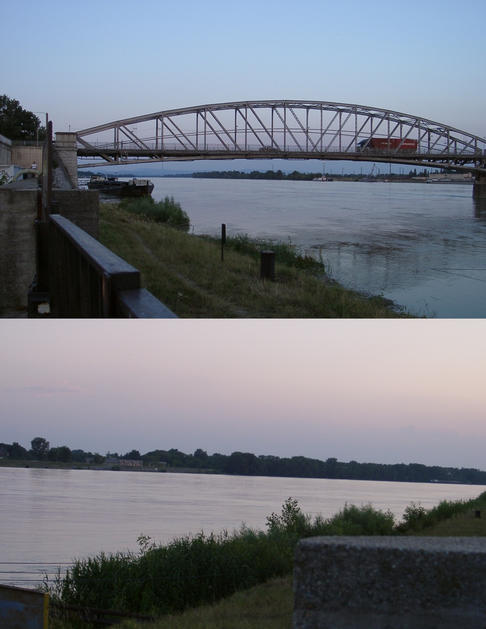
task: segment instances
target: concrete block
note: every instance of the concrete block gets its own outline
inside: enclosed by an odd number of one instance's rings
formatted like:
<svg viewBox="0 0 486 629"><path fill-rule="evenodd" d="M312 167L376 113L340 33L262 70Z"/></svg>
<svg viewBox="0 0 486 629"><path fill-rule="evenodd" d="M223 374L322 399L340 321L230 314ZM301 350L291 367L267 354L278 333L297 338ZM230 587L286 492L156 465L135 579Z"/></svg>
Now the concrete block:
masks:
<svg viewBox="0 0 486 629"><path fill-rule="evenodd" d="M296 550L294 576L294 629L459 629L467 627L486 628L486 538L378 537L321 537L302 540Z"/></svg>

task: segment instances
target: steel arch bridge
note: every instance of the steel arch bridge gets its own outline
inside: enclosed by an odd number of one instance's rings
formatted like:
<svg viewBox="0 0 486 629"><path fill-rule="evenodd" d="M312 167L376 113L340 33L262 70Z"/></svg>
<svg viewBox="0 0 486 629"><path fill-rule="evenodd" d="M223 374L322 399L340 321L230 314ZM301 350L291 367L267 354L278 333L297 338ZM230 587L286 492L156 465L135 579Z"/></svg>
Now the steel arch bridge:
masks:
<svg viewBox="0 0 486 629"><path fill-rule="evenodd" d="M471 171L482 177L486 174L486 139L450 126L401 112L361 105L319 101L289 100L261 100L222 103L168 110L124 119L77 131L77 153L82 160L78 167L88 167L103 164L119 165L160 161L226 159L258 159L266 158L372 161Z"/></svg>

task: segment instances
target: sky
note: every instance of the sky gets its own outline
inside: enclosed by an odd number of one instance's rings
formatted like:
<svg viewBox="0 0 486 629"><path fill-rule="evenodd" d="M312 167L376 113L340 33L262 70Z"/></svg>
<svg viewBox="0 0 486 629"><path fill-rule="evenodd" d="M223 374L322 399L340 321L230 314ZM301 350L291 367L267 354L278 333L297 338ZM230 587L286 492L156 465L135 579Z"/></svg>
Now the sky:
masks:
<svg viewBox="0 0 486 629"><path fill-rule="evenodd" d="M486 468L484 456L484 387L485 327L483 321L235 321L111 322L89 321L5 321L0 321L0 442L18 441L28 447L33 436L45 436L52 444L102 452L175 447L188 452L200 447L210 452L250 451L254 453L381 462L409 462ZM322 100L373 106L414 114L486 137L486 49L484 44L485 0L412 0L402 3L381 0L334 2L323 0L249 0L242 2L188 0L178 3L161 0L85 0L80 3L57 0L13 2L0 1L0 90L43 119L47 111L56 131L73 131L118 119L174 108L241 100L278 99Z"/></svg>
<svg viewBox="0 0 486 629"><path fill-rule="evenodd" d="M241 451L282 456L335 457L343 461L394 463L405 462L486 469L484 445L486 439L484 370L486 350L486 322L481 320L352 321L292 320L228 321L222 320L110 321L2 320L0 340L3 355L0 377L1 442L19 441L25 448L36 435L46 438L53 447L61 445L104 453L176 448L190 454L200 447L209 453Z"/></svg>
<svg viewBox="0 0 486 629"><path fill-rule="evenodd" d="M38 112L41 119L47 111L56 131L78 130L114 120L173 108L239 100L282 99L323 100L381 107L432 119L486 137L486 122L484 116L486 50L484 46L485 0L409 0L405 3L381 0L335 2L324 0L248 0L242 3L219 0L187 0L179 3L165 0L84 0L81 4L59 0L11 2L1 1L0 92L19 100L24 108Z"/></svg>

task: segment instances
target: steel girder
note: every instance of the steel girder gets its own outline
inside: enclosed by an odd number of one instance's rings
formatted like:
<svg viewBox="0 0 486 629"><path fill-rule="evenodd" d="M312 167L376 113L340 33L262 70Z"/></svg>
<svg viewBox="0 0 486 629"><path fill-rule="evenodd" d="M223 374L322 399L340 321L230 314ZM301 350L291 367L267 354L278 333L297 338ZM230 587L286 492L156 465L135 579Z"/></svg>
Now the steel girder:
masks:
<svg viewBox="0 0 486 629"><path fill-rule="evenodd" d="M108 164L125 164L169 160L260 158L351 160L391 162L486 172L486 139L459 129L416 116L390 110L359 105L317 101L285 100L231 102L168 110L120 120L78 131L78 155L82 158L97 158ZM394 140L393 145L378 149L363 146L363 141L385 138ZM93 166L92 162L79 166Z"/></svg>

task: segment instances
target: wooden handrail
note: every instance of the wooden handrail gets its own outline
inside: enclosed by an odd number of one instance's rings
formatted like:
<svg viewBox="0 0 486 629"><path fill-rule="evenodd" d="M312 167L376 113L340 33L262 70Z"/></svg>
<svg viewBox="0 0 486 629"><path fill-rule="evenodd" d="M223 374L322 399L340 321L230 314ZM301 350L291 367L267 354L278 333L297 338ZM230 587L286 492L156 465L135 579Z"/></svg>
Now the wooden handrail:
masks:
<svg viewBox="0 0 486 629"><path fill-rule="evenodd" d="M140 272L83 230L61 215L51 214L49 218L49 289L52 315L59 317L91 317L176 318L175 314L151 294L140 286Z"/></svg>

